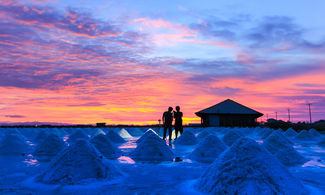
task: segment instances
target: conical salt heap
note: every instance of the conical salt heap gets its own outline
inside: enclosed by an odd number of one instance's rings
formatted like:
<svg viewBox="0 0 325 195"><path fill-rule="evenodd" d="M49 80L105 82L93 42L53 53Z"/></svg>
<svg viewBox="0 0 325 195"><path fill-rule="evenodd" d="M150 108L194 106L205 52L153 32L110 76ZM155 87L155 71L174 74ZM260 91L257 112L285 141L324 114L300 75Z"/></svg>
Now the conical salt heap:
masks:
<svg viewBox="0 0 325 195"><path fill-rule="evenodd" d="M58 184L69 185L85 183L89 183L89 181L103 180L107 181L115 178L121 175L121 172L114 166L104 157L103 157L93 145L88 142L90 141L83 139L78 139L72 145L68 147L56 157L45 171L40 175L36 179L37 181L48 184Z"/></svg>
<svg viewBox="0 0 325 195"><path fill-rule="evenodd" d="M129 128L128 131L130 135L136 137L141 136L145 133L143 131L138 128Z"/></svg>
<svg viewBox="0 0 325 195"><path fill-rule="evenodd" d="M308 141L314 140L315 138L315 136L311 133L309 131L303 130L296 136L295 135L295 140Z"/></svg>
<svg viewBox="0 0 325 195"><path fill-rule="evenodd" d="M290 128L288 129L284 132L284 135L289 137L293 137L299 134L294 130L295 129Z"/></svg>
<svg viewBox="0 0 325 195"><path fill-rule="evenodd" d="M206 193L215 194L227 194L248 195L271 194L292 194L299 195L308 194L308 192L299 180L293 176L291 174L283 165L262 146L253 140L248 138L239 138L230 148L220 155L221 156L209 166L200 178L198 182L198 188Z"/></svg>
<svg viewBox="0 0 325 195"><path fill-rule="evenodd" d="M29 145L27 144L25 139L23 139L23 137L18 134L12 133L7 133L2 139L0 142L0 155L25 155L31 149Z"/></svg>
<svg viewBox="0 0 325 195"><path fill-rule="evenodd" d="M292 166L296 165L301 164L307 161L307 160L301 155L293 148L292 143L288 142L284 136L279 132L274 132L269 136L268 136L266 140L263 142L263 146L271 153L275 155L284 165L288 166Z"/></svg>
<svg viewBox="0 0 325 195"><path fill-rule="evenodd" d="M140 161L172 161L173 159L173 153L169 147L168 147L164 141L163 141L155 134L150 133L139 143L137 147L130 155L133 159Z"/></svg>
<svg viewBox="0 0 325 195"><path fill-rule="evenodd" d="M237 140L241 137L241 134L233 130L229 130L223 137L222 140L226 145L230 146Z"/></svg>
<svg viewBox="0 0 325 195"><path fill-rule="evenodd" d="M121 136L112 130L110 130L106 133L106 137L111 141L114 143L124 143L125 141Z"/></svg>
<svg viewBox="0 0 325 195"><path fill-rule="evenodd" d="M53 157L57 155L59 153L65 148L65 144L63 141L58 135L51 133L40 143L34 151L33 154L33 156L37 157L39 159L45 160L49 160Z"/></svg>
<svg viewBox="0 0 325 195"><path fill-rule="evenodd" d="M82 130L78 129L80 130L77 130L73 133L70 135L68 141L71 142L69 143L74 142L78 139L84 139L88 140L89 138L87 134Z"/></svg>
<svg viewBox="0 0 325 195"><path fill-rule="evenodd" d="M321 135L318 131L312 128L312 129L309 130L309 131L312 135L316 137L320 137Z"/></svg>
<svg viewBox="0 0 325 195"><path fill-rule="evenodd" d="M198 141L194 134L190 131L184 131L182 135L175 140L174 144L185 145L194 145L198 143Z"/></svg>
<svg viewBox="0 0 325 195"><path fill-rule="evenodd" d="M37 135L34 139L34 142L39 143L43 142L44 140L50 133L48 130L41 129Z"/></svg>
<svg viewBox="0 0 325 195"><path fill-rule="evenodd" d="M211 135L211 133L209 131L205 130L204 130L200 132L197 137L198 139L203 140L209 135Z"/></svg>
<svg viewBox="0 0 325 195"><path fill-rule="evenodd" d="M16 135L25 141L28 139L21 133L21 132L14 128L15 129L10 129L6 130L3 136L5 136L9 134L15 134Z"/></svg>
<svg viewBox="0 0 325 195"><path fill-rule="evenodd" d="M122 128L122 129L116 131L116 133L118 133L122 138L127 139L132 138L132 137L126 129Z"/></svg>
<svg viewBox="0 0 325 195"><path fill-rule="evenodd" d="M209 134L211 135L207 135L205 139L201 142L200 142L198 146L189 156L189 158L200 162L210 163L214 161L227 147L217 136L213 135Z"/></svg>
<svg viewBox="0 0 325 195"><path fill-rule="evenodd" d="M159 136L156 132L151 129L148 129L136 142L136 143L140 143L144 140L145 140L146 137L150 136L155 137L152 135L156 135L154 136L162 142L165 143Z"/></svg>
<svg viewBox="0 0 325 195"><path fill-rule="evenodd" d="M103 134L105 137L106 133L101 129L92 129L90 132L91 137L93 138L97 136L98 135Z"/></svg>
<svg viewBox="0 0 325 195"><path fill-rule="evenodd" d="M116 158L120 156L121 151L114 146L112 144L110 140L103 134L98 134L98 135L91 139L91 143L97 148L97 150L107 158Z"/></svg>
<svg viewBox="0 0 325 195"><path fill-rule="evenodd" d="M262 128L262 130L258 135L263 139L264 139L268 136L274 131L268 128Z"/></svg>

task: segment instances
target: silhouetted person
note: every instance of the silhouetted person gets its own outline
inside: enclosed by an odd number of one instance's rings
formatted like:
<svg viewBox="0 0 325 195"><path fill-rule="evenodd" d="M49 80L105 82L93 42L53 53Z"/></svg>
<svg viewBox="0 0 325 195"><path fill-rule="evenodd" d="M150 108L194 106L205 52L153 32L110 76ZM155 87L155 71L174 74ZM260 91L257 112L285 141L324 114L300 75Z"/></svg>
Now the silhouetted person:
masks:
<svg viewBox="0 0 325 195"><path fill-rule="evenodd" d="M173 115L172 111L173 109L174 108L170 107L169 106L168 111L164 112L162 117L164 128L163 138L165 141L166 137L167 129L169 130L169 141L173 140L172 139L172 129Z"/></svg>
<svg viewBox="0 0 325 195"><path fill-rule="evenodd" d="M179 131L180 135L183 133L183 129L182 120L183 114L184 113L180 112L180 107L178 106L176 106L176 113L174 110L175 125L175 129L176 139Z"/></svg>

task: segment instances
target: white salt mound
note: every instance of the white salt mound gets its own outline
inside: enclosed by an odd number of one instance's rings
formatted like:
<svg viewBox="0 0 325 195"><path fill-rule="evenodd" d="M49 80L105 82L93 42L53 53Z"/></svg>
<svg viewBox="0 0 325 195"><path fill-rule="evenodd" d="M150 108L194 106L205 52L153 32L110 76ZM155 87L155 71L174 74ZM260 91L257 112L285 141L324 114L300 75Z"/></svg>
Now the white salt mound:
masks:
<svg viewBox="0 0 325 195"><path fill-rule="evenodd" d="M93 138L94 137L95 137L100 134L106 135L106 133L101 129L95 129L95 131L91 133Z"/></svg>
<svg viewBox="0 0 325 195"><path fill-rule="evenodd" d="M318 131L312 128L312 129L309 130L309 131L312 135L316 137L320 137L321 135Z"/></svg>
<svg viewBox="0 0 325 195"><path fill-rule="evenodd" d="M268 128L263 128L261 132L260 131L259 136L263 139L264 139L268 136L274 131Z"/></svg>
<svg viewBox="0 0 325 195"><path fill-rule="evenodd" d="M136 142L136 143L140 143L149 136L155 137L157 138L164 143L165 143L159 136L156 132L151 129L148 129Z"/></svg>
<svg viewBox="0 0 325 195"><path fill-rule="evenodd" d="M240 138L216 160L209 166L200 178L198 182L198 188L204 192L211 194L228 194L247 195L270 194L293 194L297 195L308 194L308 192L299 180L293 176L291 174L283 165L262 146L255 142L255 141L248 138Z"/></svg>
<svg viewBox="0 0 325 195"><path fill-rule="evenodd" d="M163 143L159 136L157 140L157 135L153 134L149 134L138 144L137 148L129 155L134 159L140 161L172 161L173 159L173 153L169 147L168 147L164 141Z"/></svg>
<svg viewBox="0 0 325 195"><path fill-rule="evenodd" d="M128 131L130 135L135 137L142 136L144 132L138 128L129 128Z"/></svg>
<svg viewBox="0 0 325 195"><path fill-rule="evenodd" d="M109 139L103 134L98 134L98 135L91 139L91 142L98 150L102 154L107 158L116 158L120 156L121 151L113 145Z"/></svg>
<svg viewBox="0 0 325 195"><path fill-rule="evenodd" d="M311 133L309 131L303 130L296 136L295 135L295 139L298 140L303 141L307 141L314 140L315 138L315 136Z"/></svg>
<svg viewBox="0 0 325 195"><path fill-rule="evenodd" d="M126 129L122 128L123 129L117 130L117 132L122 138L127 139L132 138L132 137Z"/></svg>
<svg viewBox="0 0 325 195"><path fill-rule="evenodd" d="M190 159L195 160L201 162L210 163L214 161L227 147L217 136L211 134L207 136L206 137L202 142L200 142L198 146L189 156Z"/></svg>
<svg viewBox="0 0 325 195"><path fill-rule="evenodd" d="M12 134L8 133L10 134L6 134L2 139L0 143L0 155L24 155L30 150L30 146L26 143L26 140L22 138L19 134Z"/></svg>
<svg viewBox="0 0 325 195"><path fill-rule="evenodd" d="M237 132L233 130L228 131L225 135L224 135L222 139L225 144L229 146L230 146L237 140L242 136Z"/></svg>
<svg viewBox="0 0 325 195"><path fill-rule="evenodd" d="M112 142L117 143L124 143L125 141L121 136L112 130L109 130L106 135L106 137L112 141Z"/></svg>
<svg viewBox="0 0 325 195"><path fill-rule="evenodd" d="M62 139L60 139L58 135L54 134L49 134L43 141L42 143L38 145L36 149L34 150L33 155L39 159L46 160L50 160L52 156L53 157L57 155L59 153L65 148L65 144Z"/></svg>
<svg viewBox="0 0 325 195"><path fill-rule="evenodd" d="M194 134L190 131L184 131L182 135L175 140L174 144L187 145L194 145L198 143L197 139Z"/></svg>
<svg viewBox="0 0 325 195"><path fill-rule="evenodd" d="M286 136L291 137L298 135L298 134L294 129L290 128L288 129L284 132L285 137Z"/></svg>
<svg viewBox="0 0 325 195"><path fill-rule="evenodd" d="M79 129L77 130L69 136L68 142L69 141L70 142L74 142L78 139L84 139L88 140L89 138L87 134L82 130Z"/></svg>
<svg viewBox="0 0 325 195"><path fill-rule="evenodd" d="M9 134L15 134L16 135L22 139L26 141L27 139L21 132L16 129L10 129L6 130L6 131L4 135L5 136Z"/></svg>
<svg viewBox="0 0 325 195"><path fill-rule="evenodd" d="M48 184L58 184L69 185L85 183L89 183L89 181L103 180L107 181L115 178L121 175L121 172L109 162L106 158L101 155L95 147L86 140L82 139L78 139L78 140L69 147L68 147L54 159L47 169L40 175L36 179L37 181Z"/></svg>
<svg viewBox="0 0 325 195"><path fill-rule="evenodd" d="M275 155L284 165L288 166L292 166L296 165L301 164L307 161L307 160L294 149L291 143L287 141L285 137L279 132L274 132L269 136L268 136L266 140L263 142L263 146L271 153Z"/></svg>
<svg viewBox="0 0 325 195"><path fill-rule="evenodd" d="M34 139L34 142L39 143L43 142L44 140L50 133L48 130L41 129L37 135Z"/></svg>
<svg viewBox="0 0 325 195"><path fill-rule="evenodd" d="M207 136L211 134L209 131L205 130L204 130L198 134L197 138L200 139L204 140Z"/></svg>

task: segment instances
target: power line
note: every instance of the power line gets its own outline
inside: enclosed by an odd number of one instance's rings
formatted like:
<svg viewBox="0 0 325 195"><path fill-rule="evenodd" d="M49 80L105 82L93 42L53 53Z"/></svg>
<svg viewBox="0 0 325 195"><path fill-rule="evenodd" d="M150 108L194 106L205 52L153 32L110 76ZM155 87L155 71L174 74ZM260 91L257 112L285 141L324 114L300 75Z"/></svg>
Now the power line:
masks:
<svg viewBox="0 0 325 195"><path fill-rule="evenodd" d="M313 104L309 103L307 104L309 108L309 111L310 123L312 123L311 110L311 105Z"/></svg>
<svg viewBox="0 0 325 195"><path fill-rule="evenodd" d="M288 108L288 122L290 122L290 108Z"/></svg>

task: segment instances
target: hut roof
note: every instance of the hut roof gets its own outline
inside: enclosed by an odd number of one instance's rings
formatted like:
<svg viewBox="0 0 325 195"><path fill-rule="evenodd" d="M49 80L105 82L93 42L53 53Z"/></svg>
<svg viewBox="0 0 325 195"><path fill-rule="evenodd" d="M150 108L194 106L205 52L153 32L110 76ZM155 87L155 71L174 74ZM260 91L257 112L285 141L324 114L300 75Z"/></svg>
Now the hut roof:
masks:
<svg viewBox="0 0 325 195"><path fill-rule="evenodd" d="M221 102L208 108L207 108L195 113L196 115L200 116L206 114L244 114L253 115L262 116L263 114L245 106L234 101L229 99L226 100Z"/></svg>

